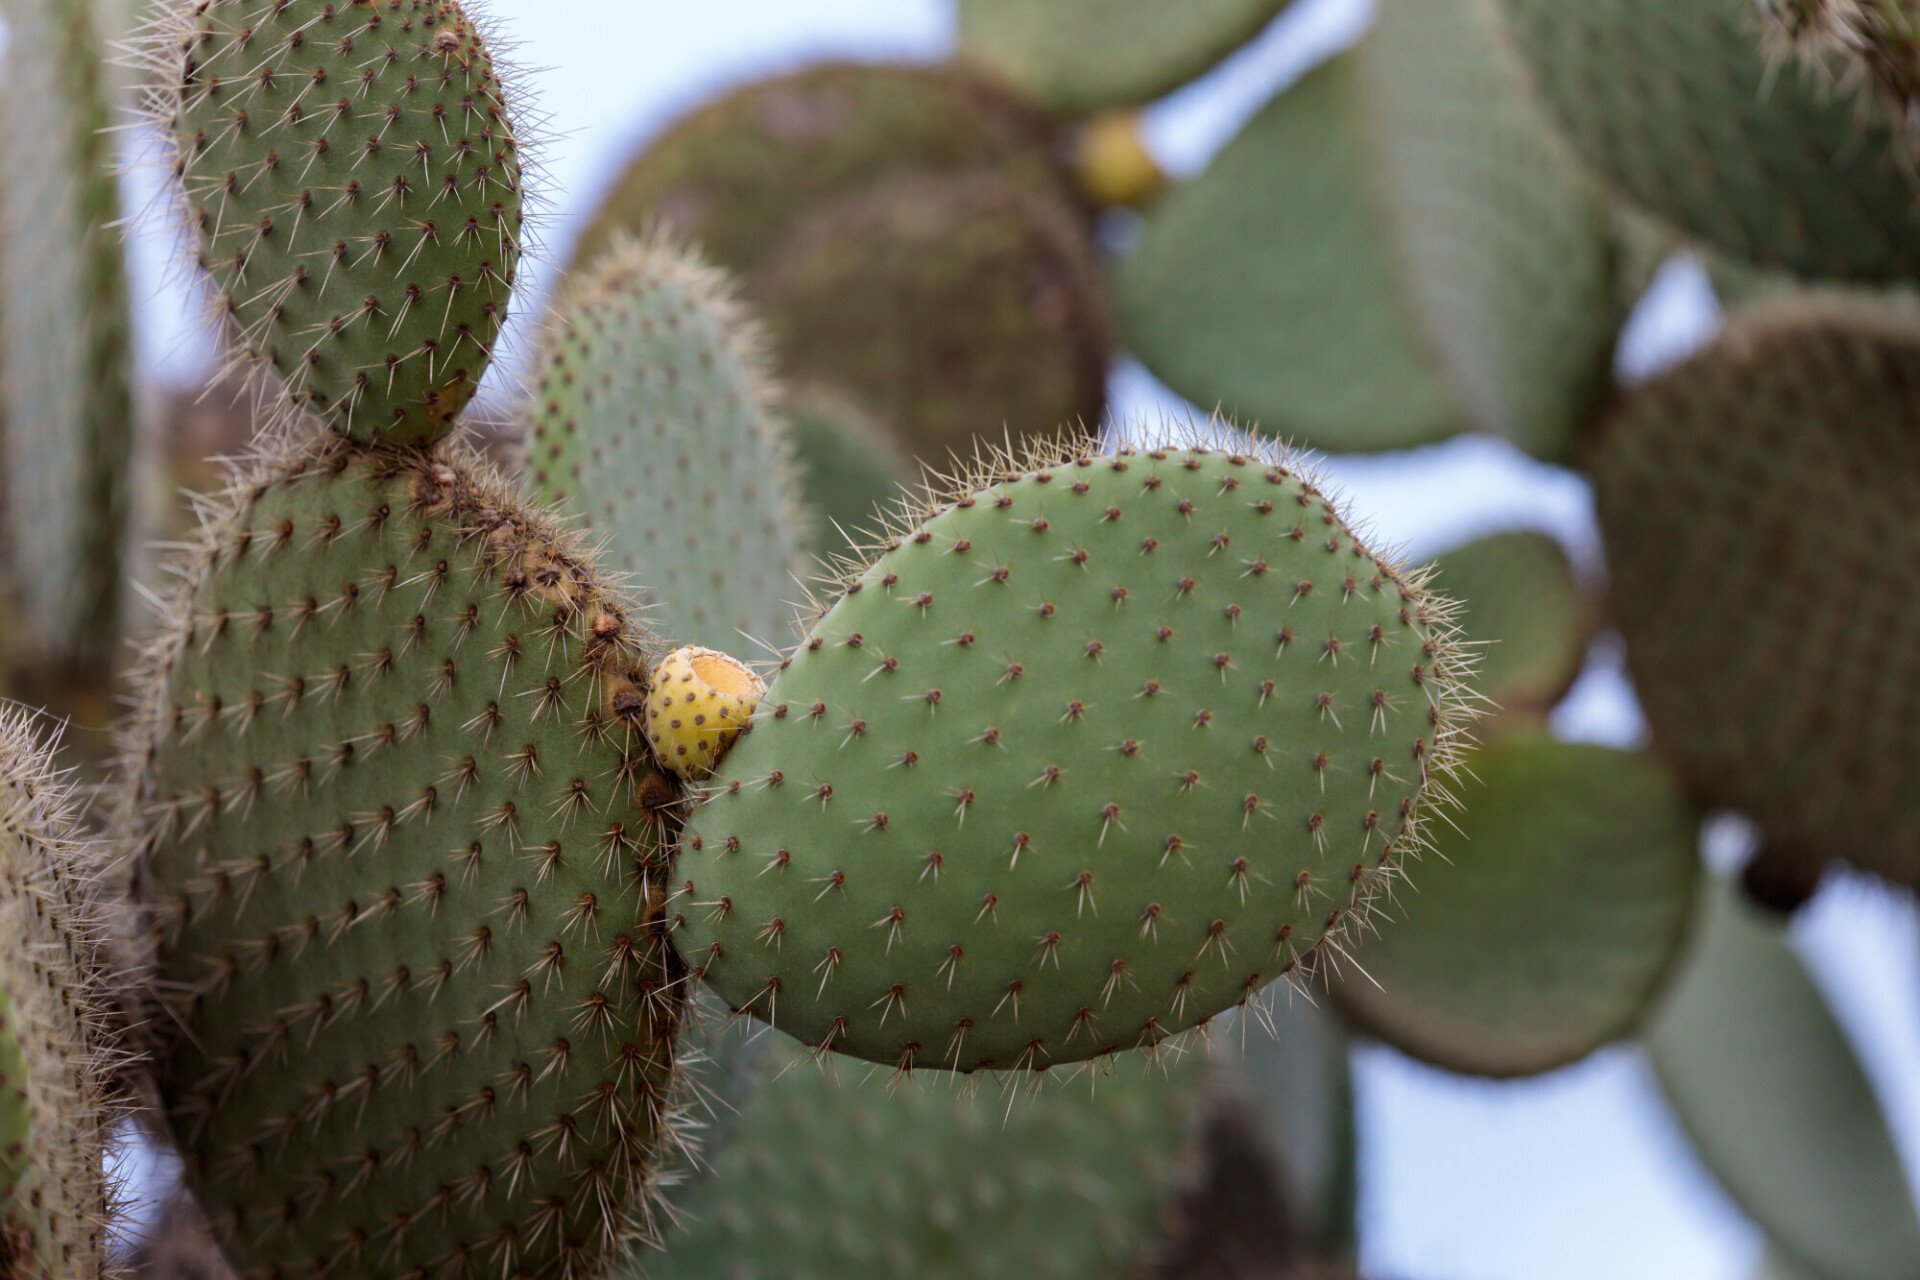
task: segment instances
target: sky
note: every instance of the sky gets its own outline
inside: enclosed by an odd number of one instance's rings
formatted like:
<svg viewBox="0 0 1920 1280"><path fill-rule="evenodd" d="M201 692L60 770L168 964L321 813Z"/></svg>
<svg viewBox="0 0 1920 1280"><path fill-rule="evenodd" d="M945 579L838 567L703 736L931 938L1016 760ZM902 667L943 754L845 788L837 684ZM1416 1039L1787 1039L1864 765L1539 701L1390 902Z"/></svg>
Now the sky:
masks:
<svg viewBox="0 0 1920 1280"><path fill-rule="evenodd" d="M1758 1270L1764 1244L1693 1160L1636 1049L1616 1048L1534 1081L1497 1085L1446 1076L1376 1047L1357 1054L1362 1148L1363 1271L1382 1280L1746 1280ZM490 6L543 119L548 259L557 261L623 160L684 109L733 84L827 57L938 59L951 45L950 0L704 0L698 5L645 0L494 0ZM1333 482L1388 540L1425 555L1492 528L1526 524L1555 532L1586 567L1600 569L1589 491L1579 478L1481 438L1465 438L1404 455L1331 461ZM1796 925L1796 940L1855 1040L1888 1108L1911 1176L1920 1169L1920 937L1910 901L1853 876L1830 885ZM1298 0L1272 29L1213 73L1148 110L1146 141L1171 172L1192 173L1279 87L1360 33L1371 0ZM208 345L171 262L167 236L147 220L135 259L139 353L155 376L185 385L204 371ZM1622 377L1645 378L1710 335L1719 317L1703 272L1679 260L1662 271L1621 346ZM1618 645L1604 639L1554 724L1563 735L1631 747L1645 730L1620 672ZM1123 365L1113 381L1118 416L1189 410L1136 365ZM1721 866L1738 862L1746 835L1731 821L1714 828L1709 857ZM155 190L151 176L135 172L129 188L137 205ZM525 276L533 290L550 290L552 271L536 265Z"/></svg>

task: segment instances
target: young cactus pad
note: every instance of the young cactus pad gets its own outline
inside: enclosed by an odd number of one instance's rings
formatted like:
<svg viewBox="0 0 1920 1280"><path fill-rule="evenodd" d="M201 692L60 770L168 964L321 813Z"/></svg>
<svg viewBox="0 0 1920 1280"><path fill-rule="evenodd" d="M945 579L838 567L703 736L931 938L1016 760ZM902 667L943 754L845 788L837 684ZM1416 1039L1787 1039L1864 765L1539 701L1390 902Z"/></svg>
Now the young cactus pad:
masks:
<svg viewBox="0 0 1920 1280"><path fill-rule="evenodd" d="M156 920L161 1044L155 1065L189 1184L240 1272L303 1275L353 1262L353 1275L399 1278L422 1268L564 1278L597 1275L634 1224L661 1143L673 1139L667 1095L680 1002L671 955L650 927L662 904L663 841L676 785L654 768L639 734L642 665L651 643L568 535L462 456L357 447L327 438L256 468L212 515L163 638L137 682L151 700L134 743L128 822L142 822L137 887Z"/></svg>
<svg viewBox="0 0 1920 1280"><path fill-rule="evenodd" d="M508 100L477 24L456 0L275 0L172 0L174 11L156 43L154 109L173 130L187 215L198 235L200 258L251 354L271 364L297 401L357 440L422 441L443 435L472 395L498 338L521 250L521 162Z"/></svg>
<svg viewBox="0 0 1920 1280"><path fill-rule="evenodd" d="M31 716L13 709L0 712L0 960L0 1275L7 1280L89 1280L106 1272L111 1190L106 1182L104 1158L107 1136L119 1113L110 1073L120 1065L116 1010L111 999L105 917L97 896L104 858L78 838L71 786L51 769L52 744L37 733Z"/></svg>
<svg viewBox="0 0 1920 1280"><path fill-rule="evenodd" d="M677 868L676 947L725 998L809 1043L900 1066L1035 1068L1150 1044L1254 996L1363 913L1381 872L1414 852L1429 779L1450 769L1466 713L1447 605L1359 540L1336 505L1279 449L1239 452L1224 431L1217 445L1198 438L1108 456L1061 449L988 461L857 575L784 666L690 822Z"/></svg>
<svg viewBox="0 0 1920 1280"><path fill-rule="evenodd" d="M604 538L608 567L630 574L650 602L649 622L673 640L733 650L748 636L773 645L787 642L806 536L789 449L775 421L760 332L741 309L725 276L662 236L642 242L622 239L570 286L542 343L528 473L530 487L542 501L566 502L593 536Z"/></svg>

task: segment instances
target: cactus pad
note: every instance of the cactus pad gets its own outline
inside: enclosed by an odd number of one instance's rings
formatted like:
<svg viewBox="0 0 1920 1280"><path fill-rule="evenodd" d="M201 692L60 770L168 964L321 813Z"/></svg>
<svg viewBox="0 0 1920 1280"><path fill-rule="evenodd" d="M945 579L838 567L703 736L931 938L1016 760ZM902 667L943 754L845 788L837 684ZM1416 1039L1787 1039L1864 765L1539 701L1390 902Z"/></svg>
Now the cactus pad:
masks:
<svg viewBox="0 0 1920 1280"><path fill-rule="evenodd" d="M985 77L945 67L829 62L794 74L750 84L691 113L650 144L621 178L574 249L574 262L587 263L609 247L618 233L639 234L660 223L701 244L703 251L729 270L752 274L807 214L890 176L908 172L928 174L997 173L1035 194L1064 199L1070 194L1066 175L1052 154L1052 126L1042 115Z"/></svg>
<svg viewBox="0 0 1920 1280"><path fill-rule="evenodd" d="M677 948L735 1008L750 1010L807 1042L902 1066L1035 1068L1154 1043L1255 995L1363 912L1382 870L1415 853L1429 775L1449 769L1462 722L1464 658L1454 647L1445 604L1357 539L1338 507L1283 452L1231 453L1190 437L1162 448L1100 456L1066 448L988 462L855 578L791 656L691 820L678 867Z"/></svg>
<svg viewBox="0 0 1920 1280"><path fill-rule="evenodd" d="M1610 574L1610 610L1626 642L1628 666L1659 747L1703 802L1746 811L1760 822L1770 843L1815 861L1844 858L1902 884L1920 883L1920 743L1909 729L1920 708L1920 614L1911 605L1911 567L1920 556L1920 412L1911 389L1920 382L1920 324L1892 309L1853 302L1795 298L1736 316L1711 348L1633 393L1603 425L1592 462L1598 516Z"/></svg>
<svg viewBox="0 0 1920 1280"><path fill-rule="evenodd" d="M645 242L621 241L570 287L543 342L527 477L541 501L564 502L605 545L608 566L629 574L650 600L650 624L674 641L737 649L744 635L774 645L788 640L795 578L807 538L786 444L775 421L758 328L747 320L724 277L688 252L657 236Z"/></svg>
<svg viewBox="0 0 1920 1280"><path fill-rule="evenodd" d="M0 97L6 125L0 151L10 180L0 190L0 271L8 287L0 319L0 416L5 426L4 525L15 598L8 625L23 660L74 669L103 668L117 653L134 420L128 304L120 238L111 228L118 216L109 87L94 25L95 6L80 0L25 0L5 10L10 33Z"/></svg>
<svg viewBox="0 0 1920 1280"><path fill-rule="evenodd" d="M1081 116L1103 107L1145 103L1195 78L1260 31L1290 0L1190 0L1174 19L1158 0L1055 0L1039 5L1026 0L962 0L958 12L959 52L998 73L1052 111Z"/></svg>
<svg viewBox="0 0 1920 1280"><path fill-rule="evenodd" d="M887 430L847 394L817 383L794 389L786 405L787 433L798 460L805 505L815 515L814 558L831 563L835 557L853 554L864 534L883 523L881 512L895 508L919 473Z"/></svg>
<svg viewBox="0 0 1920 1280"><path fill-rule="evenodd" d="M1648 1057L1675 1115L1704 1163L1798 1273L1837 1280L1867 1280L1920 1273L1920 1224L1903 1164L1869 1080L1832 1011L1790 944L1783 923L1760 916L1725 883L1709 891L1698 943L1646 1038Z"/></svg>
<svg viewBox="0 0 1920 1280"><path fill-rule="evenodd" d="M0 935L7 941L0 949L0 1272L10 1280L93 1280L108 1272L110 1199L103 1160L107 1139L121 1109L109 1074L122 1064L118 1014L113 1002L106 915L98 893L105 860L99 850L79 841L71 786L51 768L52 743L42 739L29 715L10 709L0 713Z"/></svg>
<svg viewBox="0 0 1920 1280"><path fill-rule="evenodd" d="M468 457L322 441L260 463L215 507L166 631L136 683L151 699L131 742L123 821L139 831L138 892L154 915L164 1030L156 1069L189 1184L240 1271L298 1273L345 1266L372 1279L481 1265L508 1275L596 1275L636 1227L660 1144L673 1140L668 1095L680 1001L671 954L654 932L676 785L655 768L638 730L649 638L555 521L525 507Z"/></svg>
<svg viewBox="0 0 1920 1280"><path fill-rule="evenodd" d="M1165 194L1148 215L1138 243L1119 268L1114 296L1126 344L1159 379L1192 402L1249 420L1266 432L1332 451L1400 449L1444 438L1467 426L1399 293L1400 271L1375 210L1358 109L1363 86L1353 53L1345 53L1314 70L1269 103L1195 179Z"/></svg>
<svg viewBox="0 0 1920 1280"><path fill-rule="evenodd" d="M749 720L766 687L748 667L723 652L692 646L676 649L658 661L650 673L644 731L657 760L682 778L696 779L708 776Z"/></svg>
<svg viewBox="0 0 1920 1280"><path fill-rule="evenodd" d="M1594 611L1584 599L1565 551L1553 537L1530 531L1509 531L1485 536L1439 556L1435 583L1461 606L1456 620L1467 639L1481 647L1476 685L1498 714L1531 720L1541 719L1558 703L1579 673L1585 657Z"/></svg>
<svg viewBox="0 0 1920 1280"><path fill-rule="evenodd" d="M248 351L277 371L293 398L357 440L424 441L442 436L474 392L499 336L521 249L521 161L508 99L481 31L457 0L388 0L387 4L240 0L174 0L174 18L156 48L155 110L173 129L188 218L198 233L200 258Z"/></svg>
<svg viewBox="0 0 1920 1280"><path fill-rule="evenodd" d="M1675 226L1736 257L1799 274L1876 281L1910 278L1920 271L1920 219L1913 214L1920 183L1892 158L1885 124L1862 120L1854 106L1807 71L1762 54L1762 17L1754 0L1503 0L1512 32L1574 143L1616 189Z"/></svg>
<svg viewBox="0 0 1920 1280"><path fill-rule="evenodd" d="M1356 50L1377 201L1389 222L1404 271L1403 294L1465 413L1478 429L1510 440L1536 457L1563 460L1608 388L1615 335L1626 314L1614 297L1612 229L1603 192L1559 134L1549 108L1534 93L1524 64L1503 30L1497 0L1383 0L1376 23Z"/></svg>
<svg viewBox="0 0 1920 1280"><path fill-rule="evenodd" d="M1533 1075L1574 1061L1633 1030L1669 978L1692 922L1698 876L1697 817L1660 763L1606 748L1514 733L1468 755L1458 787L1462 813L1431 837L1440 856L1422 866L1411 891L1397 894L1390 923L1356 949L1357 971L1341 974L1333 988L1337 1007L1362 1030L1420 1059L1453 1071L1495 1076Z"/></svg>
<svg viewBox="0 0 1920 1280"><path fill-rule="evenodd" d="M755 299L790 375L842 385L896 429L914 456L936 464L973 454L977 434L998 440L1005 429L1037 435L1070 426L1096 431L1103 415L1111 333L1090 243L1076 216L1057 201L1036 197L1004 178L976 175L950 178L902 177L825 208L801 226L755 284Z"/></svg>
<svg viewBox="0 0 1920 1280"><path fill-rule="evenodd" d="M842 1276L935 1280L1028 1276L1075 1280L1125 1280L1152 1258L1163 1214L1193 1169L1205 1067L1194 1054L1165 1072L1123 1068L1098 1081L1053 1082L1033 1095L1010 1099L948 1081L861 1079L865 1071L824 1069L789 1048L741 1121L742 1133L687 1202L692 1227L632 1274L656 1280L729 1276L730 1280L828 1280Z"/></svg>

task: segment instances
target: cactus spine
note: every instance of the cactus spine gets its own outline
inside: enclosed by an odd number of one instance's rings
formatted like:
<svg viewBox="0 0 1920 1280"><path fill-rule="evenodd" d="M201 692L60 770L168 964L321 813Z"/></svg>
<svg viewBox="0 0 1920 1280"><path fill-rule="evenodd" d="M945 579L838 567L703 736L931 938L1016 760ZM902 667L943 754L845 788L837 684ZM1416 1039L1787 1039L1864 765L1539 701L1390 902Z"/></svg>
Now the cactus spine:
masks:
<svg viewBox="0 0 1920 1280"><path fill-rule="evenodd" d="M510 107L481 26L456 0L360 0L356 3L177 0L150 53L156 72L151 109L172 130L188 219L198 234L200 259L247 350L278 372L293 399L357 440L423 441L443 436L473 393L500 334L521 250L521 157Z"/></svg>

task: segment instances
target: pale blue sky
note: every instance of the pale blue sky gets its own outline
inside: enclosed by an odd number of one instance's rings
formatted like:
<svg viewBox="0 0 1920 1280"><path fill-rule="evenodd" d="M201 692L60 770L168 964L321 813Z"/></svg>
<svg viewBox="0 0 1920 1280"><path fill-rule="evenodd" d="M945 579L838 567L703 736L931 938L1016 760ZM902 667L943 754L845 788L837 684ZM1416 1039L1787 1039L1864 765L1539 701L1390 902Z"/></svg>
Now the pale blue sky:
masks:
<svg viewBox="0 0 1920 1280"><path fill-rule="evenodd" d="M1745 1280L1757 1267L1762 1243L1698 1168L1663 1108L1637 1051L1618 1048L1534 1082L1494 1085L1457 1080L1375 1048L1360 1054L1364 1265L1369 1276L1435 1280ZM629 152L678 112L730 84L827 56L936 58L952 38L949 0L706 0L699 4L625 0L492 0L546 126L547 242L560 251ZM1502 445L1468 439L1394 458L1338 461L1334 479L1386 538L1422 553L1496 524L1525 523L1553 530L1590 564L1595 556L1590 500L1578 477L1524 460ZM1895 1121L1911 1170L1920 1160L1920 939L1909 904L1860 879L1826 891L1799 927L1799 940L1860 1045ZM1148 142L1174 171L1192 171L1279 85L1361 30L1370 0L1299 0L1272 30L1205 81L1178 93L1149 113ZM1637 316L1622 364L1645 373L1710 332L1717 315L1702 276L1679 263L1661 278L1658 300ZM150 246L139 255L140 351L151 370L184 381L201 368L206 346L189 320L193 305L165 282L164 253ZM1556 723L1567 734L1629 745L1641 728L1612 651L1604 647ZM1119 412L1183 409L1137 367L1116 376L1114 402ZM533 269L528 283L548 287L550 273Z"/></svg>

